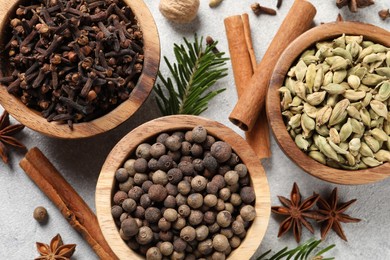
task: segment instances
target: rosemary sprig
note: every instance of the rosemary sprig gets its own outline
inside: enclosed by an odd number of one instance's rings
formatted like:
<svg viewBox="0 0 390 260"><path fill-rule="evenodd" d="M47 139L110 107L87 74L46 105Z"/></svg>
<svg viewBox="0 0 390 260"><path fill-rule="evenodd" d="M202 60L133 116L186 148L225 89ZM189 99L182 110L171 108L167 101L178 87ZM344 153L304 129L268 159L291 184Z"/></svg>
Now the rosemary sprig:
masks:
<svg viewBox="0 0 390 260"><path fill-rule="evenodd" d="M290 260L288 259L301 260L332 260L336 258L332 257L325 258L321 256L336 246L333 244L323 249L319 249L319 245L323 240L319 240L309 239L309 240L293 249L289 250L287 246L269 258L266 258L268 254L272 251L270 250L266 252L257 258L257 260L278 260L283 259Z"/></svg>
<svg viewBox="0 0 390 260"><path fill-rule="evenodd" d="M164 59L173 78L169 77L165 78L159 71L158 77L161 81L161 85L157 83L154 89L157 95L156 101L163 115L186 114L198 115L207 109L208 102L217 95L226 89L221 89L213 91L208 90L214 83L227 75L226 61L229 59L222 56L226 53L214 51L218 42L203 47L203 37L199 38L195 35L194 43L191 43L184 37L184 45L175 44L173 49L177 63L171 63L165 56ZM166 90L168 95L166 97Z"/></svg>

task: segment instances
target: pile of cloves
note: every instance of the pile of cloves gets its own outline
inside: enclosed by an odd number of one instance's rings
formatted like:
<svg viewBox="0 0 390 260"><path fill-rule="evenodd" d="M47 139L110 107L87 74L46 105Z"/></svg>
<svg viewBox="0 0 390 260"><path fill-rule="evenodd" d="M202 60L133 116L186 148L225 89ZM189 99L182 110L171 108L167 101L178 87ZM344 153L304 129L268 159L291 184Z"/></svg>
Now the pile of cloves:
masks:
<svg viewBox="0 0 390 260"><path fill-rule="evenodd" d="M131 9L120 0L41 0L28 6L19 6L9 24L11 39L1 48L2 54L2 74L0 78L0 83L6 85L8 92L20 97L24 104L41 112L48 121L67 122L71 128L73 123L89 121L107 113L128 98L138 79L143 68L143 35L136 19Z"/></svg>

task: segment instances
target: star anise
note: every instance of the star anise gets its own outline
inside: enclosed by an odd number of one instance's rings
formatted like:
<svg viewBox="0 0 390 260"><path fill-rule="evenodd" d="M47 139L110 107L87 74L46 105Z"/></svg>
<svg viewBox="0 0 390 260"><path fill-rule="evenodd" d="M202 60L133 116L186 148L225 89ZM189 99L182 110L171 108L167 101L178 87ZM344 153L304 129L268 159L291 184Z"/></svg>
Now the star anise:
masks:
<svg viewBox="0 0 390 260"><path fill-rule="evenodd" d="M375 4L374 0L336 0L336 4L338 8L342 8L344 6L348 5L349 8L351 12L357 12L358 8L361 8L369 6L373 4Z"/></svg>
<svg viewBox="0 0 390 260"><path fill-rule="evenodd" d="M288 199L282 196L278 196L279 200L284 206L272 206L272 212L278 214L288 216L280 225L280 228L278 233L278 237L282 236L292 228L295 239L298 243L300 240L302 228L302 223L311 233L315 233L313 227L306 219L306 218L318 220L319 218L318 214L314 211L309 211L316 203L319 198L318 193L313 195L301 202L301 196L298 185L294 182L293 188L291 192L291 200Z"/></svg>
<svg viewBox="0 0 390 260"><path fill-rule="evenodd" d="M21 131L24 127L24 125L20 124L10 125L9 115L7 111L4 111L1 117L0 118L0 156L2 160L6 163L8 163L8 150L6 146L7 145L8 145L24 149L26 149L26 148L22 143L12 136L17 133Z"/></svg>
<svg viewBox="0 0 390 260"><path fill-rule="evenodd" d="M341 222L346 223L352 223L359 222L360 219L350 217L350 216L343 213L350 207L351 203L352 204L357 200L355 199L351 200L345 203L338 204L338 192L335 187L327 201L321 198L317 201L317 205L319 209L317 211L324 217L319 221L323 223L321 229L321 235L322 239L325 239L331 227L343 240L347 241L346 237L341 226Z"/></svg>
<svg viewBox="0 0 390 260"><path fill-rule="evenodd" d="M74 244L65 244L64 246L61 236L58 234L51 240L50 245L39 242L36 242L38 252L42 255L36 258L34 259L36 260L69 260L73 254L75 250L76 245Z"/></svg>

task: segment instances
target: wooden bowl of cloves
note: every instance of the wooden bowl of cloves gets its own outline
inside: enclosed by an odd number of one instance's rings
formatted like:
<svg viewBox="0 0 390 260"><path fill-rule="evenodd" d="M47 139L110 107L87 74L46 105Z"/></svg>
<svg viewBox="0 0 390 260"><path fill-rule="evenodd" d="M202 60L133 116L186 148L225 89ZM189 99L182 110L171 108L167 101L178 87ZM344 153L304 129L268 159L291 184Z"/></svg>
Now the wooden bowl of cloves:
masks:
<svg viewBox="0 0 390 260"><path fill-rule="evenodd" d="M132 116L148 97L153 87L157 75L160 58L160 50L158 32L152 15L142 0L94 1L67 1L61 0L37 1L11 0L0 3L0 26L1 32L0 47L1 51L0 104L17 120L31 129L52 137L68 139L89 137L106 132L116 127Z"/></svg>
<svg viewBox="0 0 390 260"><path fill-rule="evenodd" d="M277 142L286 155L301 168L310 174L325 181L342 184L364 184L382 180L390 176L390 118L389 114L390 102L390 32L372 25L355 22L339 22L320 25L306 32L289 45L280 58L274 70L267 96L267 116Z"/></svg>
<svg viewBox="0 0 390 260"><path fill-rule="evenodd" d="M149 258L160 259L164 256L173 259L192 259L214 255L215 259L247 259L254 254L265 234L270 214L270 193L265 172L252 149L238 134L220 123L197 116L179 115L158 118L142 125L133 130L117 143L106 159L99 177L96 190L96 207L99 224L105 238L119 259L145 259L145 253ZM210 157L218 159L218 169L211 170ZM223 143L230 145L232 150L214 149ZM244 214L247 207L252 208L250 221ZM224 243L215 243L218 236L224 239ZM195 202L194 197L204 196L202 200ZM236 227L245 224L245 231ZM146 168L141 166L142 162L147 164ZM184 188L191 184L191 190ZM138 225L130 228L132 222ZM230 178L236 174L236 179Z"/></svg>

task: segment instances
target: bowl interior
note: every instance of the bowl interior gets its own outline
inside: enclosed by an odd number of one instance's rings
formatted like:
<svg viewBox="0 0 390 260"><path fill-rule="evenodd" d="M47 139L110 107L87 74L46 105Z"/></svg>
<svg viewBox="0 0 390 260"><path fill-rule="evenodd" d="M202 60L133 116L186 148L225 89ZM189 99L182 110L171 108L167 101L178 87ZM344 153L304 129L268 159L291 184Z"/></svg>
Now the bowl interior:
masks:
<svg viewBox="0 0 390 260"><path fill-rule="evenodd" d="M0 86L0 104L17 120L28 127L49 136L69 139L90 137L110 130L116 127L122 123L135 113L148 97L153 87L157 75L160 59L160 43L156 25L150 11L142 0L123 0L132 10L137 18L143 32L144 42L144 67L136 86L131 93L129 99L125 101L110 112L92 121L74 124L72 131L66 124L60 124L53 122L49 122L41 116L39 112L29 108L20 101L19 97L9 94L4 86ZM27 1L10 0L3 2L0 11L0 24L1 40L3 45L7 34L7 25L10 16L21 3L26 3Z"/></svg>
<svg viewBox="0 0 390 260"><path fill-rule="evenodd" d="M115 172L125 161L129 157L139 144L153 137L162 132L170 132L178 130L188 130L198 125L202 125L207 129L208 133L223 141L229 143L240 158L247 167L251 178L251 182L255 190L256 196L255 206L257 215L240 246L229 255L229 258L234 259L241 257L247 258L255 253L265 233L268 224L270 213L270 197L268 185L264 170L253 151L245 141L240 136L230 129L220 123L199 117L191 116L169 116L156 119L146 123L135 129L125 136L113 149L108 156L102 168L98 181L96 191L96 206L98 221L107 242L120 259L145 259L129 248L124 241L120 238L118 230L111 214L112 198L113 190L115 186Z"/></svg>
<svg viewBox="0 0 390 260"><path fill-rule="evenodd" d="M344 33L347 35L361 35L367 40L382 44L386 46L390 46L390 32L372 25L355 22L339 22L320 25L310 30L303 34L290 44L281 56L274 70L268 91L266 104L268 120L277 142L286 155L300 167L311 175L326 181L342 184L364 184L379 181L390 176L390 162L377 167L360 170L345 170L332 168L324 165L314 160L299 149L288 133L281 114L280 97L278 90L284 83L285 77L290 67L303 51L310 47L317 42L338 37Z"/></svg>

